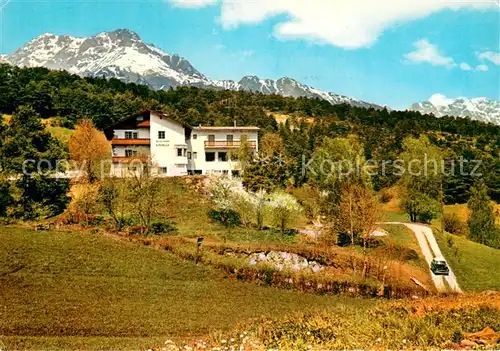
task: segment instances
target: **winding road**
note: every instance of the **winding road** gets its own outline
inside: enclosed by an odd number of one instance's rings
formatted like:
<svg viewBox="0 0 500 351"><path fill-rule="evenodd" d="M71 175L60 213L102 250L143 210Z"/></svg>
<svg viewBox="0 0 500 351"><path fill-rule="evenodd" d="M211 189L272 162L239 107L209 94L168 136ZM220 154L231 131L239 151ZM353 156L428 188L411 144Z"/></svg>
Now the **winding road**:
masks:
<svg viewBox="0 0 500 351"><path fill-rule="evenodd" d="M430 269L431 262L434 257L444 257L438 245L431 228L421 224L398 222L386 222L383 224L396 224L403 225L413 231L426 261ZM462 291L458 284L456 277L451 268L449 267L449 276L436 275L431 272L431 276L438 292L450 292L462 293Z"/></svg>

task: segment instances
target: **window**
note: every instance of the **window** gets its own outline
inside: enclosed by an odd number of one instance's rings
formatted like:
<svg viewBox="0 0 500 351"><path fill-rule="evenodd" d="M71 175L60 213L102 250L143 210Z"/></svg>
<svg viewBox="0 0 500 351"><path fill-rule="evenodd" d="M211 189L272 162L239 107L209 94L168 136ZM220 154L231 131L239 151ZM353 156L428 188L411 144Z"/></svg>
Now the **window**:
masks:
<svg viewBox="0 0 500 351"><path fill-rule="evenodd" d="M218 152L218 161L221 162L226 162L227 160L227 153L225 152Z"/></svg>
<svg viewBox="0 0 500 351"><path fill-rule="evenodd" d="M136 139L138 138L138 134L137 132L127 131L125 133L125 139Z"/></svg>
<svg viewBox="0 0 500 351"><path fill-rule="evenodd" d="M125 156L128 157L132 157L137 156L137 152L136 150L126 149L125 152Z"/></svg>
<svg viewBox="0 0 500 351"><path fill-rule="evenodd" d="M177 150L177 155L178 157L182 157L183 153L183 149L179 148Z"/></svg>
<svg viewBox="0 0 500 351"><path fill-rule="evenodd" d="M215 143L215 135L208 135L208 143L212 145L216 144Z"/></svg>
<svg viewBox="0 0 500 351"><path fill-rule="evenodd" d="M190 159L192 158L192 156L191 152L187 152L187 158Z"/></svg>
<svg viewBox="0 0 500 351"><path fill-rule="evenodd" d="M197 159L197 152L193 152L193 159Z"/></svg>
<svg viewBox="0 0 500 351"><path fill-rule="evenodd" d="M205 154L205 158L206 162L214 162L215 160L215 152L206 152Z"/></svg>
<svg viewBox="0 0 500 351"><path fill-rule="evenodd" d="M165 139L165 131L158 131L158 139Z"/></svg>
<svg viewBox="0 0 500 351"><path fill-rule="evenodd" d="M141 122L144 121L144 116L140 115L142 116L137 116L136 120L137 122Z"/></svg>
<svg viewBox="0 0 500 351"><path fill-rule="evenodd" d="M167 167L160 167L159 170L159 174L163 174L163 175L167 174Z"/></svg>
<svg viewBox="0 0 500 351"><path fill-rule="evenodd" d="M228 135L226 136L227 144L228 146L232 146L233 144L233 135Z"/></svg>
<svg viewBox="0 0 500 351"><path fill-rule="evenodd" d="M196 140L197 138L197 134L193 134L192 137L193 140Z"/></svg>

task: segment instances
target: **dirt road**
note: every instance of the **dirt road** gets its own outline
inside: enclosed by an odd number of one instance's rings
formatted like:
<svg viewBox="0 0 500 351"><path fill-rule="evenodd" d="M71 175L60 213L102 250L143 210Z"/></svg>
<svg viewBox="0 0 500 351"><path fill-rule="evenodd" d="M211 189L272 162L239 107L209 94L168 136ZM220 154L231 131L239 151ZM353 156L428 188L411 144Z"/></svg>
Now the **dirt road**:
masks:
<svg viewBox="0 0 500 351"><path fill-rule="evenodd" d="M430 268L431 261L435 257L444 257L438 245L431 228L421 224L397 222L388 222L384 224L397 224L404 225L414 232L425 259ZM434 275L431 271L431 276L438 292L453 292L462 293L452 269L450 268L448 276Z"/></svg>

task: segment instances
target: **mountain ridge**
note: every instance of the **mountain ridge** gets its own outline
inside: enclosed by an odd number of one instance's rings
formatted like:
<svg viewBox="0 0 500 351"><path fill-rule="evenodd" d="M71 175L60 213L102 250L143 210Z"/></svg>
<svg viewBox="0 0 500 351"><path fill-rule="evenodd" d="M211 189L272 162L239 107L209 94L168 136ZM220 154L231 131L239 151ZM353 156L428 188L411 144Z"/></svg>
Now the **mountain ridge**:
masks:
<svg viewBox="0 0 500 351"><path fill-rule="evenodd" d="M202 88L252 91L267 94L278 94L283 96L317 98L336 104L346 103L353 106L380 109L387 107L331 92L323 91L302 83L290 77L284 77L277 79L262 79L255 75L244 76L239 81L231 80L213 80L201 73L186 59L176 54L169 54L151 44L144 42L137 33L127 29L118 29L110 32L104 32L88 37L79 37L49 33L45 33L33 39L9 55L0 55L0 61L22 67L42 66L50 69L63 70L82 76L98 76L108 78L117 78L126 82L142 84L157 90L173 88L180 86L194 86ZM464 117L500 124L500 101L480 98L441 99L441 105L434 101L423 101L411 105L408 109L426 113L432 113L438 117L449 115Z"/></svg>
<svg viewBox="0 0 500 351"><path fill-rule="evenodd" d="M484 97L470 98L463 97L453 98L448 98L441 94L433 94L429 100L412 104L409 109L423 113L432 114L437 117L450 116L463 117L467 117L489 123L500 124L500 101L489 99Z"/></svg>

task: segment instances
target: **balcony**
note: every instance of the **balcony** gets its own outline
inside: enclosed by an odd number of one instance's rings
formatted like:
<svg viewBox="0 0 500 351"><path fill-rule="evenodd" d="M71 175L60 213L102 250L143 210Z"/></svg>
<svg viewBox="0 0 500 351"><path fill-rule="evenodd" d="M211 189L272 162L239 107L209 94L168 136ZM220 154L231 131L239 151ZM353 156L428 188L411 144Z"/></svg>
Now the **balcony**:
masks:
<svg viewBox="0 0 500 351"><path fill-rule="evenodd" d="M236 148L240 147L242 142L240 141L205 141L204 144L205 148ZM256 141L247 141L248 146L253 149L257 148L256 147Z"/></svg>
<svg viewBox="0 0 500 351"><path fill-rule="evenodd" d="M112 158L112 162L115 163L138 163L136 164L149 163L150 161L149 156L145 155L146 156L130 156L132 157L124 156L113 156Z"/></svg>
<svg viewBox="0 0 500 351"><path fill-rule="evenodd" d="M149 146L150 144L150 138L132 139L117 138L113 138L111 141L112 146L113 145L145 145Z"/></svg>

